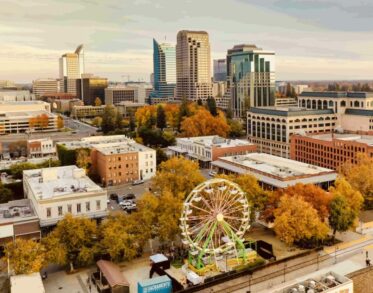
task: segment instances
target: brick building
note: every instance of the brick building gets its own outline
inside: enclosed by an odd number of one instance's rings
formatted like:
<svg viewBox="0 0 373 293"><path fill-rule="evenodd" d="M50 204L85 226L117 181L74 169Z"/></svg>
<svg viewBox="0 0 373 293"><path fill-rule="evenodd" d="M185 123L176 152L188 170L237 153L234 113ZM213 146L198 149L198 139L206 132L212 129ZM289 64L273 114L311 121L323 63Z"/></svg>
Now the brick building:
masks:
<svg viewBox="0 0 373 293"><path fill-rule="evenodd" d="M256 146L248 141L244 140L236 139L227 139L217 136L200 136L202 137L179 138L177 139L176 146L170 146L168 149L172 155L181 155L186 157L190 159L198 161L201 166L207 168L210 166L211 161L217 160L220 156L221 157L232 155L237 155L250 153L256 151Z"/></svg>
<svg viewBox="0 0 373 293"><path fill-rule="evenodd" d="M373 135L367 136L369 135L346 134L328 133L330 134L308 135L294 135L291 139L290 153L291 159L323 167L337 170L342 165L346 162L350 162L355 163L357 154L360 153L364 153L373 158Z"/></svg>

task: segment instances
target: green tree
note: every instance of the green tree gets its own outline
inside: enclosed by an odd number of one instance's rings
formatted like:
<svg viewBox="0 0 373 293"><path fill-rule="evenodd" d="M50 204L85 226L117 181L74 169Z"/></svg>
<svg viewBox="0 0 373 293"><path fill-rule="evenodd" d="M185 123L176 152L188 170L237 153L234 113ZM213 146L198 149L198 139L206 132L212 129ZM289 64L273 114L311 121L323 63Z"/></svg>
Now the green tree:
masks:
<svg viewBox="0 0 373 293"><path fill-rule="evenodd" d="M10 167L10 172L14 179L22 179L23 175L23 171L26 170L37 169L38 167L37 165L32 163L26 162L18 162L20 163L12 164Z"/></svg>
<svg viewBox="0 0 373 293"><path fill-rule="evenodd" d="M18 141L9 143L8 148L8 149L11 154L18 153L19 156L27 153L27 142L25 140L22 140Z"/></svg>
<svg viewBox="0 0 373 293"><path fill-rule="evenodd" d="M157 110L157 119L156 124L157 128L161 129L163 130L166 126L166 118L165 111L162 105L158 105Z"/></svg>
<svg viewBox="0 0 373 293"><path fill-rule="evenodd" d="M201 99L199 98L197 101L197 105L199 106L203 106L203 103Z"/></svg>
<svg viewBox="0 0 373 293"><path fill-rule="evenodd" d="M342 232L346 231L354 226L354 222L356 218L356 214L350 207L345 197L338 195L331 200L330 207L329 224L333 231L333 240L337 231Z"/></svg>
<svg viewBox="0 0 373 293"><path fill-rule="evenodd" d="M13 243L13 241L6 244L5 249L5 257L2 259L6 262L8 260L11 268L16 275L21 274L30 274L35 272L39 272L45 263L45 251L42 245L36 241L30 240L25 240L18 237Z"/></svg>
<svg viewBox="0 0 373 293"><path fill-rule="evenodd" d="M58 157L61 163L61 166L65 166L74 165L76 164L76 151L74 150L67 149L66 146L59 144L56 145Z"/></svg>
<svg viewBox="0 0 373 293"><path fill-rule="evenodd" d="M116 128L118 129L122 129L123 127L123 117L121 113L116 109L115 112L116 112L115 116L116 114Z"/></svg>
<svg viewBox="0 0 373 293"><path fill-rule="evenodd" d="M105 134L116 129L117 125L117 113L116 108L112 105L106 105L102 116L102 123L101 128L102 130Z"/></svg>
<svg viewBox="0 0 373 293"><path fill-rule="evenodd" d="M0 181L0 203L5 203L11 200L13 196L13 191L8 188L4 187L4 186Z"/></svg>
<svg viewBox="0 0 373 293"><path fill-rule="evenodd" d="M177 128L179 132L180 130L181 124L184 119L185 118L190 116L190 111L188 106L188 102L186 98L183 98L180 106L179 111L177 122Z"/></svg>
<svg viewBox="0 0 373 293"><path fill-rule="evenodd" d="M233 138L237 138L242 136L243 134L243 127L241 122L237 120L229 119L227 121L230 128L229 135L229 137Z"/></svg>
<svg viewBox="0 0 373 293"><path fill-rule="evenodd" d="M94 258L95 253L97 253L97 246L96 242L97 236L97 229L96 222L87 218L74 217L70 214L67 214L57 225L53 231L46 237L42 240L46 249L48 262L63 265L69 264L72 272L74 269L74 265L86 265L92 263Z"/></svg>
<svg viewBox="0 0 373 293"><path fill-rule="evenodd" d="M166 154L162 149L163 148L157 148L156 151L156 160L157 166L163 162L164 162L168 160L168 156Z"/></svg>
<svg viewBox="0 0 373 293"><path fill-rule="evenodd" d="M129 129L130 131L134 131L136 128L136 124L135 117L133 111L130 111L129 116Z"/></svg>
<svg viewBox="0 0 373 293"><path fill-rule="evenodd" d="M213 97L209 97L207 100L207 108L211 114L211 115L215 117L216 116L218 115L217 107L216 106L216 102L214 98Z"/></svg>

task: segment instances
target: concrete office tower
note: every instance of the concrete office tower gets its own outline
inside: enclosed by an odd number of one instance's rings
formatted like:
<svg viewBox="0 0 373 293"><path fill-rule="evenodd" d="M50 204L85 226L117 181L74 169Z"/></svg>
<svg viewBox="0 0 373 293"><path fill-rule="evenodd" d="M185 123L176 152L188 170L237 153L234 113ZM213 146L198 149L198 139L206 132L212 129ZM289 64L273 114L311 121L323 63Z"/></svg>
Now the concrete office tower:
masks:
<svg viewBox="0 0 373 293"><path fill-rule="evenodd" d="M214 82L225 81L226 81L227 77L227 66L226 59L217 59L213 61L214 77Z"/></svg>
<svg viewBox="0 0 373 293"><path fill-rule="evenodd" d="M176 84L176 50L174 45L166 43L159 43L153 38L153 66L154 70L153 81L154 90L151 94L151 97L159 98L163 98L174 97L175 88Z"/></svg>
<svg viewBox="0 0 373 293"><path fill-rule="evenodd" d="M61 90L62 92L69 93L76 95L77 93L77 79L80 79L82 74L84 73L84 50L83 45L79 45L74 53L67 53L61 56L60 60L60 68Z"/></svg>
<svg viewBox="0 0 373 293"><path fill-rule="evenodd" d="M228 86L230 90L231 100L231 105L233 112L236 117L244 117L248 108L252 107L271 106L275 105L275 53L270 51L265 51L253 45L240 44L235 46L227 51L227 64Z"/></svg>
<svg viewBox="0 0 373 293"><path fill-rule="evenodd" d="M42 97L45 93L56 93L60 91L60 83L58 79L53 79L49 78L47 79L38 79L33 81L33 92L36 96L38 98Z"/></svg>
<svg viewBox="0 0 373 293"><path fill-rule="evenodd" d="M177 36L176 55L176 70L177 76L176 95L177 99L187 98L188 100L197 101L198 99L205 100L212 95L211 72L210 49L209 37L207 32L201 31L188 31L184 30L178 32Z"/></svg>

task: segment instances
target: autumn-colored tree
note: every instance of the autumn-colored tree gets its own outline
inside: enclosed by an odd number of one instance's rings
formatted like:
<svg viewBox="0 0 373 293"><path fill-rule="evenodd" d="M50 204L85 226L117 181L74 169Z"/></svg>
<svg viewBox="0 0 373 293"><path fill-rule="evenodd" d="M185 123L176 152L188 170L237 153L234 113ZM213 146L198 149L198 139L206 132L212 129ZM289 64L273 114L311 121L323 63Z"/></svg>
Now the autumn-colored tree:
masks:
<svg viewBox="0 0 373 293"><path fill-rule="evenodd" d="M160 164L156 175L152 181L152 189L153 189L161 193L165 190L171 191L175 195L180 193L185 196L191 192L193 188L205 180L200 172L199 168L198 163L192 161L181 157L174 157Z"/></svg>
<svg viewBox="0 0 373 293"><path fill-rule="evenodd" d="M358 191L363 195L364 199L364 204L365 208L373 208L373 158L369 157L365 154L357 154L356 164L349 162L342 166L341 171L345 178L350 184L352 188Z"/></svg>
<svg viewBox="0 0 373 293"><path fill-rule="evenodd" d="M199 108L197 112L192 116L186 118L182 121L181 126L182 135L186 137L202 136L209 135L218 135L223 137L227 137L230 129L225 118L223 113L219 112L219 116L213 117L210 112L203 108Z"/></svg>
<svg viewBox="0 0 373 293"><path fill-rule="evenodd" d="M158 236L161 242L169 243L174 240L176 236L180 234L179 221L180 215L181 215L184 198L183 193L179 194L174 194L167 190L164 190L159 198L161 204L157 210L158 232Z"/></svg>
<svg viewBox="0 0 373 293"><path fill-rule="evenodd" d="M287 244L290 245L301 240L315 240L317 241L325 239L329 230L326 224L319 219L317 211L312 206L299 196L293 196L285 195L281 198L279 206L274 213L275 218L274 225L274 230L278 237Z"/></svg>
<svg viewBox="0 0 373 293"><path fill-rule="evenodd" d="M25 240L18 237L13 243L13 241L6 244L5 249L5 254L4 261L8 260L11 268L15 274L30 274L34 272L39 272L45 263L45 251L42 245L36 241L30 240Z"/></svg>
<svg viewBox="0 0 373 293"><path fill-rule="evenodd" d="M84 170L88 171L91 165L92 161L91 162L90 150L85 148L81 148L77 150L76 155L76 165L80 168L84 169Z"/></svg>
<svg viewBox="0 0 373 293"><path fill-rule="evenodd" d="M353 188L349 182L347 182L345 178L338 178L335 182L334 186L329 189L330 194L331 193L332 197L340 196L344 197L347 201L347 203L351 209L355 212L356 215L358 215L362 207L364 200L363 196L362 195L359 191Z"/></svg>
<svg viewBox="0 0 373 293"><path fill-rule="evenodd" d="M157 235L154 228L157 222L157 211L160 205L160 202L158 197L152 193L146 192L137 202L138 213L133 214L134 223L133 227L136 227L137 224L141 230L141 234L139 237L140 243L145 243L145 241L154 237Z"/></svg>
<svg viewBox="0 0 373 293"><path fill-rule="evenodd" d="M79 217L74 217L70 214L68 214L60 221L59 221L56 227L47 237L43 238L43 243L46 249L46 255L48 263L52 263L64 265L69 264L70 266L70 270L73 271L75 264L84 265L91 263L94 259L94 255L97 251L96 249L97 227L95 221L87 218Z"/></svg>
<svg viewBox="0 0 373 293"><path fill-rule="evenodd" d="M64 126L64 120L62 116L60 115L58 115L57 120L57 127L58 129L62 129Z"/></svg>
<svg viewBox="0 0 373 293"><path fill-rule="evenodd" d="M39 127L43 130L48 127L49 123L49 116L46 114L42 114L38 116L37 117L39 125Z"/></svg>
<svg viewBox="0 0 373 293"><path fill-rule="evenodd" d="M92 125L96 126L97 127L101 127L102 121L103 120L102 117L98 116L96 117L92 120Z"/></svg>
<svg viewBox="0 0 373 293"><path fill-rule="evenodd" d="M311 184L305 184L297 183L299 184L275 191L274 198L280 199L284 194L291 196L297 196L301 197L304 201L308 202L318 213L319 217L321 221L325 221L329 215L329 204L332 198L332 196L321 188L315 185Z"/></svg>
<svg viewBox="0 0 373 293"><path fill-rule="evenodd" d="M165 104L164 107L166 118L167 125L172 128L175 129L177 128L178 124L179 109L179 105L175 104Z"/></svg>
<svg viewBox="0 0 373 293"><path fill-rule="evenodd" d="M100 98L98 97L96 97L94 103L95 106L101 106L102 104L102 102Z"/></svg>
<svg viewBox="0 0 373 293"><path fill-rule="evenodd" d="M124 260L129 260L135 257L137 253L138 249L136 241L137 241L137 235L129 233L129 228L128 221L130 217L121 213L117 213L115 214L109 215L109 217L103 221L100 227L99 237L100 239L99 245L100 249L103 254L109 254L112 260L119 261ZM139 225L139 233L141 233L141 228Z"/></svg>
<svg viewBox="0 0 373 293"><path fill-rule="evenodd" d="M157 114L157 107L154 105L148 105L150 106L145 106L138 109L137 110L135 114L136 121L137 123L137 127L145 126L150 128L151 127L155 125Z"/></svg>
<svg viewBox="0 0 373 293"><path fill-rule="evenodd" d="M236 175L232 174L228 175L221 174L216 177L229 180L239 185L245 193L246 196L250 204L251 212L250 216L252 221L254 221L257 212L262 212L268 200L269 193L265 191L260 187L256 178L250 174Z"/></svg>

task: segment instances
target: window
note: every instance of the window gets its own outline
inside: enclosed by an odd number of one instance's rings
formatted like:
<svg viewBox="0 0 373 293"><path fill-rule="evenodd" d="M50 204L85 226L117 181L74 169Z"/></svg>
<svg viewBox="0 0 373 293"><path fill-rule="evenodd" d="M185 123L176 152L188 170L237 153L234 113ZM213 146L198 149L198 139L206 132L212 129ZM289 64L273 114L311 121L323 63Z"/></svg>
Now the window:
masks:
<svg viewBox="0 0 373 293"><path fill-rule="evenodd" d="M51 208L47 208L47 218L50 218L51 216Z"/></svg>
<svg viewBox="0 0 373 293"><path fill-rule="evenodd" d="M67 206L68 213L72 213L72 206L73 205L69 204Z"/></svg>
<svg viewBox="0 0 373 293"><path fill-rule="evenodd" d="M62 206L59 206L58 209L58 216L62 216Z"/></svg>
<svg viewBox="0 0 373 293"><path fill-rule="evenodd" d="M96 200L96 210L100 210L101 208L101 201L100 200Z"/></svg>
<svg viewBox="0 0 373 293"><path fill-rule="evenodd" d="M86 202L86 211L89 212L90 210L90 202Z"/></svg>
<svg viewBox="0 0 373 293"><path fill-rule="evenodd" d="M81 211L81 205L79 202L77 205L77 213L80 213Z"/></svg>

